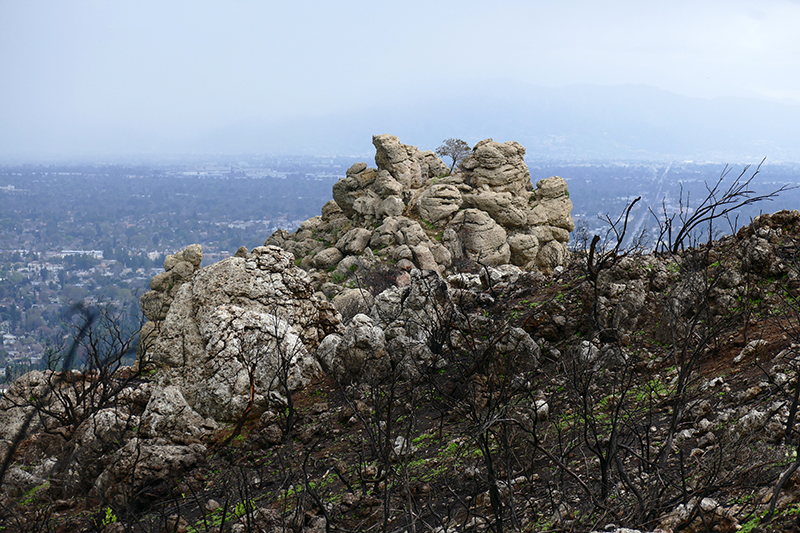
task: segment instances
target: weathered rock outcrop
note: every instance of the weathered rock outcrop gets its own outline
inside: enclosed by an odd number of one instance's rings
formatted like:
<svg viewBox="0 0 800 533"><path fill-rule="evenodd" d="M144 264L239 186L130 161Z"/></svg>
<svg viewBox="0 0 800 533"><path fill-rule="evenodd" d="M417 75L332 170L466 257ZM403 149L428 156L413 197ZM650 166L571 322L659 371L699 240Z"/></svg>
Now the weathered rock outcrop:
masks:
<svg viewBox="0 0 800 533"><path fill-rule="evenodd" d="M412 269L408 285L391 287L376 296L370 312L355 315L341 334L334 334L327 336L317 351L317 357L326 369L341 383L375 383L395 376L405 379L417 377L421 369L437 367L445 362L438 354L459 319L457 309L452 300L448 284L434 271Z"/></svg>
<svg viewBox="0 0 800 533"><path fill-rule="evenodd" d="M134 505L145 495L150 498L163 497L169 493L170 487L174 486L181 476L194 467L203 463L207 449L204 445L197 443L190 445L176 445L163 441L144 441L133 437L125 446L115 452L109 465L98 477L92 490L93 495L99 496L119 507Z"/></svg>
<svg viewBox="0 0 800 533"><path fill-rule="evenodd" d="M167 312L147 316L153 319L164 318L158 322L154 340L141 357L158 369L159 402L152 401L143 417L152 426L181 424L179 433L191 435L210 418L217 421L234 421L247 409L264 410L270 402L270 395L301 388L322 371L309 350L315 349L327 334L337 331L339 315L332 305L312 294L308 275L293 264L293 257L282 249L267 246L254 249L242 257L232 257L197 271L174 292ZM181 412L182 421L173 420Z"/></svg>
<svg viewBox="0 0 800 533"><path fill-rule="evenodd" d="M153 277L150 282L150 290L141 297L142 312L152 321L159 321L165 318L170 305L182 284L190 280L192 276L200 267L203 255L201 246L196 243L175 254L167 256L164 263L164 272Z"/></svg>
<svg viewBox="0 0 800 533"><path fill-rule="evenodd" d="M465 257L487 265L513 264L528 269L550 270L564 263L570 231L575 228L571 215L572 206L565 181L560 176L540 180L534 188L524 159L525 149L516 142L497 143L490 139L479 142L457 171L450 175L445 164L433 154L402 143L391 134L373 136L377 168L371 168L365 163L355 163L333 187L333 200L323 207L321 216L306 220L295 233L278 231L265 242L283 247L300 259L302 268L332 271L341 261L368 251L403 270L415 268L445 272L456 259Z"/></svg>
<svg viewBox="0 0 800 533"><path fill-rule="evenodd" d="M0 462L18 442L13 460L0 485L0 529L21 530L30 525L88 531L119 516L127 523L105 523L103 532L147 525L149 530L201 530L231 509L230 531L323 531L334 514L338 529L377 529L386 516L402 528L407 501L437 503L435 486L452 486L471 522L441 520L437 530L489 530L492 499L532 528L594 529L592 495L602 496L602 464L594 459L572 463L585 485L567 484L558 501L536 472L566 468L557 458L566 441L583 457L592 458L615 430L628 446L615 471L607 504L621 524L670 531L734 531L755 526L776 493L777 481L797 459L785 439L800 430L792 404L800 367L797 296L800 285L796 255L800 242L800 211L784 211L759 217L736 234L674 254L616 255L587 277L586 255L574 254L572 266L551 277L510 264L441 276L436 268L389 273L394 285L369 283L337 293L330 303L353 317L342 327L325 297L311 291L311 279L327 273L299 271L286 251L265 246L194 272L171 294L157 278L154 291L171 299L143 355L153 361L143 374L119 368L98 388L99 371L33 372L16 381L0 400ZM330 273L343 276L374 260L371 246L393 247L392 259L414 265L439 248L425 248L430 229L409 215L384 220L377 229L344 226L332 249L343 257ZM495 431L506 430L519 457L537 457L533 470L516 464L499 479L488 476L493 447L485 456L480 440ZM477 242L481 226L502 228L510 253L527 247L509 242L514 230L461 196L462 207L443 218L463 216ZM319 491L305 509L256 507L249 503L283 501L294 489L282 482L289 473ZM795 526L798 497L796 473L778 493L774 523ZM385 502L360 486L360 482L411 482L405 492L391 495L391 517L374 510ZM318 372L317 363L334 377L293 396L290 411L279 396ZM669 495L671 505L657 503L641 516L637 494L653 490ZM232 435L221 423L276 402ZM646 455L667 457L655 476L641 468ZM41 407L25 435L18 435L35 403ZM441 245L463 238L450 226ZM381 451L376 460L363 461L368 447ZM627 533L635 530L600 523L608 531ZM405 460L402 480L390 465ZM690 359L675 360L676 349L685 350ZM557 225L532 228L557 234ZM599 430L587 443L586 428Z"/></svg>

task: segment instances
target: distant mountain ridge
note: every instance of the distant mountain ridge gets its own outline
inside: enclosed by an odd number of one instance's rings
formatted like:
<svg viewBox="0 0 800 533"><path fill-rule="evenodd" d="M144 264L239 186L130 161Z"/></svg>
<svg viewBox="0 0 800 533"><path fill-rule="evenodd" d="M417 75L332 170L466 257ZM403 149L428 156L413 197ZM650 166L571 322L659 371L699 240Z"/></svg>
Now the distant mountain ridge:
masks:
<svg viewBox="0 0 800 533"><path fill-rule="evenodd" d="M435 148L445 137L460 137L473 144L489 135L499 141L515 140L527 147L528 157L562 159L680 159L745 162L766 157L772 161L800 161L800 106L751 98L724 98L708 99L687 97L645 85L624 85L610 86L574 85L561 88L550 88L507 82L497 84L455 88L446 86L437 96L402 103L390 101L383 105L355 112L271 122L248 121L201 134L185 147L194 151L227 152L341 153L360 154L365 136L389 131L425 149Z"/></svg>
<svg viewBox="0 0 800 533"><path fill-rule="evenodd" d="M399 97L386 96L383 102L329 113L273 119L231 117L228 125L209 124L184 133L156 126L134 126L111 122L103 125L83 123L53 124L51 129L17 132L0 130L0 162L27 162L38 159L111 160L117 157L134 157L145 160L170 155L246 154L371 156L362 139L389 132L424 150L436 148L445 138L458 137L473 145L488 136L500 142L515 140L527 148L527 159L587 161L622 160L688 160L727 163L753 163L765 157L771 162L800 162L800 104L745 98L691 98L646 85L574 85L557 88L531 85L509 80L474 83L444 80L433 80L415 96Z"/></svg>

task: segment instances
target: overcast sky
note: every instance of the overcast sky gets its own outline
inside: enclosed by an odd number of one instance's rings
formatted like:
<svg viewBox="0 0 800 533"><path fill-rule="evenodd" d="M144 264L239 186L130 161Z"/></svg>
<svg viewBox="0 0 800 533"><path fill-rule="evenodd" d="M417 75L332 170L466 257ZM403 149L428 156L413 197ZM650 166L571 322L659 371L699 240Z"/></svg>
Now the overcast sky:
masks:
<svg viewBox="0 0 800 533"><path fill-rule="evenodd" d="M167 141L246 120L270 120L354 110L393 99L408 102L454 87L504 80L554 87L576 84L645 84L693 97L743 96L774 99L800 104L800 1L673 0L669 2L570 0L552 1L316 1L220 0L96 1L0 0L0 145L0 154L31 154L80 149L90 153L107 134L135 139L155 135Z"/></svg>

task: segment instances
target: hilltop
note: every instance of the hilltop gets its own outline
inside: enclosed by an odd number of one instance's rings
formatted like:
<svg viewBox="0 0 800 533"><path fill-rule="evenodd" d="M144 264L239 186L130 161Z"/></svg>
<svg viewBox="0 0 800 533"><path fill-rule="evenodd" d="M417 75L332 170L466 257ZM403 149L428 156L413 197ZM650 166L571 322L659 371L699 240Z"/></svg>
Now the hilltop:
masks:
<svg viewBox="0 0 800 533"><path fill-rule="evenodd" d="M0 403L1 453L10 463L3 482L0 525L14 531L331 531L584 531L622 528L673 531L793 530L800 503L798 468L797 374L800 319L797 249L800 239L800 211L761 215L726 238L704 241L705 227L683 237L680 217L656 251L623 244L625 217L610 221L610 236L569 251L569 194L559 177L531 184L518 143L481 142L451 177L439 159L386 135L375 137L378 169L356 163L333 189L334 200L295 233L277 232L262 245L201 269L202 249L195 244L168 258L141 301L146 317L134 367L118 366L129 347L109 314L87 315L78 339L91 358L82 372L31 372L15 383ZM773 499L775 519L761 522ZM110 346L91 341L111 336Z"/></svg>

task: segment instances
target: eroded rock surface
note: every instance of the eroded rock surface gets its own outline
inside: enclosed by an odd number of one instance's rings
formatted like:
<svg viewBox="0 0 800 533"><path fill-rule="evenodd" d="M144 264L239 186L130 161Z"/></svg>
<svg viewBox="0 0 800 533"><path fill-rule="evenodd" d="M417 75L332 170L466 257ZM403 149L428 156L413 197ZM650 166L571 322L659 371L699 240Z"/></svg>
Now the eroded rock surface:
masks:
<svg viewBox="0 0 800 533"><path fill-rule="evenodd" d="M193 433L204 424L202 419L209 418L218 421L235 421L247 410L263 411L269 404L272 393L282 394L303 387L322 371L309 350L315 349L326 335L337 330L340 316L332 305L312 293L307 273L293 264L293 256L277 247L257 247L242 257L232 257L199 270L177 290L145 358L158 369L160 394L172 398L169 403L174 404L156 417L153 403L145 414L159 424L175 424L183 400L189 409L181 423L197 418L190 429L181 428L181 433Z"/></svg>
<svg viewBox="0 0 800 533"><path fill-rule="evenodd" d="M435 155L401 143L397 137L384 134L373 136L377 169L362 163L355 163L333 187L333 200L323 207L321 216L306 220L295 233L278 231L265 242L284 248L299 257L302 268L335 271L341 262L369 251L379 260L393 264L404 271L415 268L443 273L452 267L454 260L464 258L495 266L510 263L523 268L550 271L565 263L569 233L575 228L571 213L572 205L565 180L559 176L541 180L534 187L524 160L525 148L515 142L499 143L489 139L479 142L457 170L449 176L447 166Z"/></svg>

